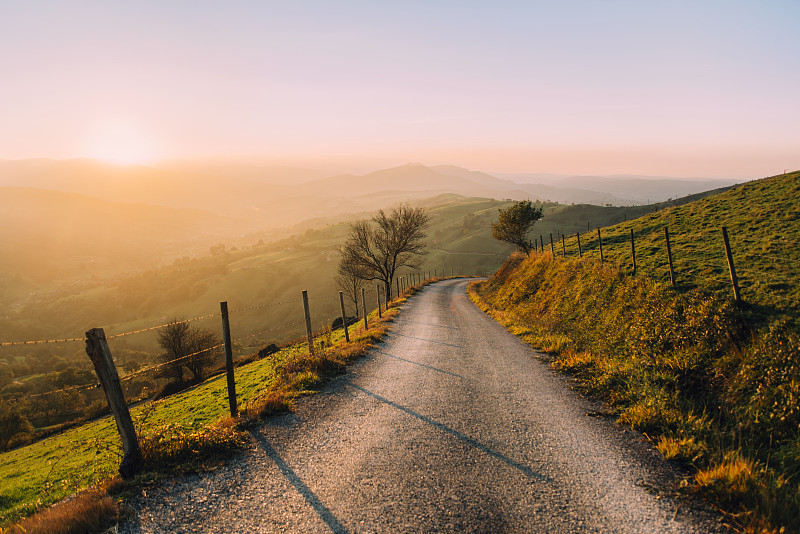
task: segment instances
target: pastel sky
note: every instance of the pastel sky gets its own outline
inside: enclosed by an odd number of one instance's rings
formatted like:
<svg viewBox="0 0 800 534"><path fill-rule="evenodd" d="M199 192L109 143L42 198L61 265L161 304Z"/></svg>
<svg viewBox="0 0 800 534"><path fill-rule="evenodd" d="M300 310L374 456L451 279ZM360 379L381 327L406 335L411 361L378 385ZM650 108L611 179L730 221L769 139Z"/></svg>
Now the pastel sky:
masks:
<svg viewBox="0 0 800 534"><path fill-rule="evenodd" d="M630 173L680 176L754 178L800 168L800 7L797 0L727 0L395 1L201 1L83 1L1 0L0 5L0 159L95 157L133 161L179 158L248 158L266 162L300 165L360 161L375 167L417 161L432 164L448 163L493 172Z"/></svg>

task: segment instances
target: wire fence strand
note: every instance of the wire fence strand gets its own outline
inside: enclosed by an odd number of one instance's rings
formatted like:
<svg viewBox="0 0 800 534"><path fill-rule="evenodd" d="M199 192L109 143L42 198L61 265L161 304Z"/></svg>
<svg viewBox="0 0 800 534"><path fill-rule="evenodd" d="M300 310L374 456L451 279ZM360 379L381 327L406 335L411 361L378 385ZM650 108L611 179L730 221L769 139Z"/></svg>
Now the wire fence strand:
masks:
<svg viewBox="0 0 800 534"><path fill-rule="evenodd" d="M85 338L60 338L62 339L39 340L26 341L22 341L0 342L0 347L5 346L14 346L29 345L44 344L55 343L70 342L85 341Z"/></svg>
<svg viewBox="0 0 800 534"><path fill-rule="evenodd" d="M204 319L221 316L218 312L217 314L209 314L188 319L176 320L158 325L149 327L111 335L107 335L105 339L111 339L156 330L177 324L193 322Z"/></svg>

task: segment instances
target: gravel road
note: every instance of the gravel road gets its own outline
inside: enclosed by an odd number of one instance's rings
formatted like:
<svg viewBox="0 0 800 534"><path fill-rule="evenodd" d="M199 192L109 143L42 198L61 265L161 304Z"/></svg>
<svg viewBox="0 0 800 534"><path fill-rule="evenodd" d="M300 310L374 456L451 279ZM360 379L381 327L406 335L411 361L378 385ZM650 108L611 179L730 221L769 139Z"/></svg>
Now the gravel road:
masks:
<svg viewBox="0 0 800 534"><path fill-rule="evenodd" d="M705 532L721 530L718 519L670 496L663 488L675 483L677 473L636 433L624 430L602 414L603 406L579 396L564 378L536 359L536 353L475 307L465 295L465 280L449 280L429 286L409 300L387 340L321 393L302 401L295 413L272 419L252 433L250 449L214 472L177 479L157 489L149 489L133 503L133 517L119 528L122 533L187 532L667 532Z"/></svg>

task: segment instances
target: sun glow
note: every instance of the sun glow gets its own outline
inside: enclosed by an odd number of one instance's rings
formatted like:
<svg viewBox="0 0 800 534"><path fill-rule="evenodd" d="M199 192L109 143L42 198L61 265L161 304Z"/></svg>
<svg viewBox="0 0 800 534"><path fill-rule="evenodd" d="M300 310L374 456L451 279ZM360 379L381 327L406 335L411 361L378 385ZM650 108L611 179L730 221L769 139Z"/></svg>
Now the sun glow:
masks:
<svg viewBox="0 0 800 534"><path fill-rule="evenodd" d="M130 121L115 120L102 122L94 125L87 138L83 155L87 157L124 165L131 164L145 164L153 161L158 158L151 138L141 126Z"/></svg>

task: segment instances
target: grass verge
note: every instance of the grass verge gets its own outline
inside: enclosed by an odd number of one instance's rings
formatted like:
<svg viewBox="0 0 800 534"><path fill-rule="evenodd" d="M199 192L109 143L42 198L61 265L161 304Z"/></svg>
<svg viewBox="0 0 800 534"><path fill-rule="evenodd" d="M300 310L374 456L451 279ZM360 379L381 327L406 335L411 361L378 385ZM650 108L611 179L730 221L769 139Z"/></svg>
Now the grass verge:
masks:
<svg viewBox="0 0 800 534"><path fill-rule="evenodd" d="M330 378L345 371L346 365L354 361L383 339L407 298L438 279L430 279L421 284L407 288L378 319L376 310L368 316L369 328L364 329L363 322L349 326L350 342L344 342L344 330L329 331L316 338L314 355L308 353L307 344L294 344L268 357L236 369L236 383L240 414L238 418L229 418L225 375L218 376L190 389L158 401L148 402L131 409L148 471L125 483L114 476L121 452L113 418L94 421L41 441L0 455L0 526L0 533L34 532L63 533L99 532L113 524L121 515L119 503L143 485L155 483L166 474L213 469L226 457L247 442L244 428L265 417L291 410L297 398L314 393Z"/></svg>
<svg viewBox="0 0 800 534"><path fill-rule="evenodd" d="M579 378L587 391L607 402L616 412L620 422L646 433L665 457L690 465L693 475L684 482L687 489L707 497L725 512L732 526L746 532L798 532L800 514L800 335L794 322L778 315L767 320L735 305L727 298L700 290L678 291L650 279L626 275L621 269L593 260L554 260L547 254L528 258L513 256L489 281L470 284L470 297L485 311L537 349L547 352L553 366Z"/></svg>

